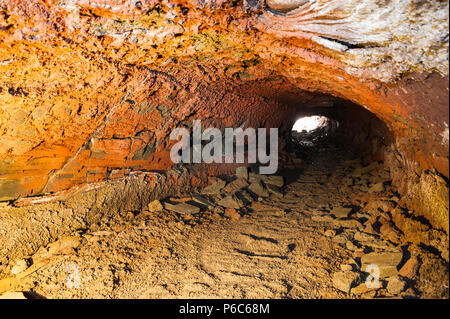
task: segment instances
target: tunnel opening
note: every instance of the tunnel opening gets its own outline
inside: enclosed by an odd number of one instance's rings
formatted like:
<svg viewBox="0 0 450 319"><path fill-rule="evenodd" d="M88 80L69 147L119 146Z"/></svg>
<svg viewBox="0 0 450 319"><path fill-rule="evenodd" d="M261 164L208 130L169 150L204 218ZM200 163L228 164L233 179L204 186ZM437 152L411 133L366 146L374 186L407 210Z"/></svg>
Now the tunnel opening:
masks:
<svg viewBox="0 0 450 319"><path fill-rule="evenodd" d="M303 117L297 120L294 125L292 129L293 131L300 132L310 132L314 130L322 128L328 125L329 119L325 117L321 116L306 116L308 117Z"/></svg>
<svg viewBox="0 0 450 319"><path fill-rule="evenodd" d="M334 133L339 126L339 122L336 121L325 116L316 115L314 116L307 116L299 118L295 123L292 128L292 142L302 147L312 147L318 144L329 136L329 135Z"/></svg>
<svg viewBox="0 0 450 319"><path fill-rule="evenodd" d="M334 183L344 191L351 189L356 192L361 192L360 199L354 198L344 206L352 209L355 213L363 209L368 200L363 197L380 196L384 192L397 196L397 189L392 185L390 155L394 135L382 120L362 106L343 100L322 101L319 99L309 107L292 106L292 113L287 113L283 121L288 127L281 135L285 145L282 152L285 152L279 174L284 176L288 186L296 187L299 193L305 192L317 197L318 202L323 202L322 210L329 211L334 209L336 205L333 200L333 190L323 195L321 187Z"/></svg>
<svg viewBox="0 0 450 319"><path fill-rule="evenodd" d="M329 161L336 161L339 156L347 160L360 161L361 165L367 165L373 162L382 163L389 171L390 162L386 160L391 152L390 148L394 140L394 134L381 119L363 107L345 100L335 100L325 107L323 107L324 102L318 101L316 107L304 107L292 106L292 111L286 114L283 123L287 123L288 129L282 131L283 149L292 157L303 160L304 164L322 156L327 156Z"/></svg>

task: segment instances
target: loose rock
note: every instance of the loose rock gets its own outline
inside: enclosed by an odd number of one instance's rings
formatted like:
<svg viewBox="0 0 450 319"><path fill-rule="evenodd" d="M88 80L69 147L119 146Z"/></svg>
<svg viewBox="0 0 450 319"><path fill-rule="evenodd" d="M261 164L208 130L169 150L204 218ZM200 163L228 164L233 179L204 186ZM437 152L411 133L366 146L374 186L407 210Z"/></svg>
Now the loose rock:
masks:
<svg viewBox="0 0 450 319"><path fill-rule="evenodd" d="M264 179L264 183L267 185L272 185L280 188L283 187L284 183L284 178L281 176L273 175L269 175Z"/></svg>
<svg viewBox="0 0 450 319"><path fill-rule="evenodd" d="M165 207L167 210L175 212L181 214L191 214L198 213L200 210L200 208L196 206L187 203L183 203L175 204L165 203Z"/></svg>
<svg viewBox="0 0 450 319"><path fill-rule="evenodd" d="M347 218L350 213L351 213L352 209L353 208L340 207L336 207L335 209L334 207L331 213L332 214L337 218L342 219Z"/></svg>
<svg viewBox="0 0 450 319"><path fill-rule="evenodd" d="M153 213L157 212L161 212L163 210L163 206L159 200L155 200L148 204L148 210Z"/></svg>
<svg viewBox="0 0 450 319"><path fill-rule="evenodd" d="M11 274L16 275L22 272L28 268L28 264L26 260L24 259L19 259L12 268L11 270Z"/></svg>
<svg viewBox="0 0 450 319"><path fill-rule="evenodd" d="M250 182L250 183L263 181L265 178L265 176L263 175L258 174L250 172L249 175L248 181Z"/></svg>
<svg viewBox="0 0 450 319"><path fill-rule="evenodd" d="M263 181L266 185L270 185L282 188L284 184L284 179L282 176L272 175L264 175L252 173L249 173L249 181L250 183L259 181Z"/></svg>
<svg viewBox="0 0 450 319"><path fill-rule="evenodd" d="M351 271L353 270L353 266L349 264L342 264L340 267L342 271Z"/></svg>
<svg viewBox="0 0 450 319"><path fill-rule="evenodd" d="M325 236L330 237L332 237L336 235L336 231L334 230L329 230L325 231Z"/></svg>
<svg viewBox="0 0 450 319"><path fill-rule="evenodd" d="M227 208L231 208L238 209L244 206L244 204L237 196L233 195L229 195L225 197L217 202L217 204L223 207Z"/></svg>
<svg viewBox="0 0 450 319"><path fill-rule="evenodd" d="M74 253L74 249L78 247L81 243L79 236L63 236L55 242L52 243L47 246L46 249L49 255L56 255L69 254Z"/></svg>
<svg viewBox="0 0 450 319"><path fill-rule="evenodd" d="M333 223L335 227L352 228L358 229L363 226L362 225L358 220L352 220L354 219L348 220L343 220L339 219L337 220L333 220Z"/></svg>
<svg viewBox="0 0 450 319"><path fill-rule="evenodd" d="M251 183L248 189L250 191L256 195L262 197L268 197L269 195L269 193L262 184L262 183L258 181L256 182Z"/></svg>
<svg viewBox="0 0 450 319"><path fill-rule="evenodd" d="M225 186L227 181L221 180L220 179L216 181L207 186L202 190L202 194L209 195L216 195L220 194L220 192Z"/></svg>
<svg viewBox="0 0 450 319"><path fill-rule="evenodd" d="M385 190L384 184L382 183L378 183L373 185L369 188L368 192L371 193L375 193L384 192Z"/></svg>
<svg viewBox="0 0 450 319"><path fill-rule="evenodd" d="M242 179L236 179L228 184L223 190L226 193L232 194L237 192L245 188L249 185L246 180Z"/></svg>
<svg viewBox="0 0 450 319"><path fill-rule="evenodd" d="M361 257L362 270L366 270L367 266L371 265L375 265L378 267L379 271L380 278L385 278L393 276L398 274L397 267L402 259L402 254L401 250L396 252L375 252L367 254Z"/></svg>
<svg viewBox="0 0 450 319"><path fill-rule="evenodd" d="M242 179L247 181L249 177L248 167L242 166L244 167L240 167L236 168L236 176L238 179Z"/></svg>
<svg viewBox="0 0 450 319"><path fill-rule="evenodd" d="M240 214L238 213L236 209L232 208L226 208L224 214L224 216L230 218L232 220L236 220L240 218Z"/></svg>
<svg viewBox="0 0 450 319"><path fill-rule="evenodd" d="M369 288L367 284L366 283L362 283L357 286L351 289L351 294L358 295L365 295L371 292L375 292L376 290L376 288ZM373 295L370 295L369 298L373 298Z"/></svg>
<svg viewBox="0 0 450 319"><path fill-rule="evenodd" d="M253 202L253 198L251 194L245 190L242 190L238 192L237 191L236 195L243 203L244 206L249 205Z"/></svg>
<svg viewBox="0 0 450 319"><path fill-rule="evenodd" d="M376 162L373 162L368 165L364 167L359 167L354 170L352 174L352 176L357 177L359 177L377 168L380 165Z"/></svg>
<svg viewBox="0 0 450 319"><path fill-rule="evenodd" d="M447 249L446 249L441 252L441 256L448 264L449 260L449 250Z"/></svg>
<svg viewBox="0 0 450 319"><path fill-rule="evenodd" d="M339 244L346 244L347 240L348 242L348 237L344 234L343 233L338 235L332 238L332 241Z"/></svg>
<svg viewBox="0 0 450 319"><path fill-rule="evenodd" d="M391 222L388 222L380 226L380 232L383 237L389 240L394 243L396 243L400 242L400 235L398 231L396 230Z"/></svg>
<svg viewBox="0 0 450 319"><path fill-rule="evenodd" d="M349 241L347 241L346 244L347 249L351 250L352 251L356 251L358 248L353 242Z"/></svg>
<svg viewBox="0 0 450 319"><path fill-rule="evenodd" d="M387 289L390 294L395 295L396 295L402 292L405 288L405 282L402 280L397 276L394 276L388 279Z"/></svg>
<svg viewBox="0 0 450 319"><path fill-rule="evenodd" d="M399 275L406 277L410 279L413 279L416 275L419 268L419 262L418 258L413 256L405 263L399 271Z"/></svg>
<svg viewBox="0 0 450 319"><path fill-rule="evenodd" d="M334 218L329 215L314 215L310 218L314 221L319 222L325 222L329 223L334 221Z"/></svg>
<svg viewBox="0 0 450 319"><path fill-rule="evenodd" d="M271 194L277 197L283 197L284 195L282 191L279 187L268 184L266 184L267 189L269 192Z"/></svg>
<svg viewBox="0 0 450 319"><path fill-rule="evenodd" d="M358 273L349 271L341 271L334 274L332 279L334 287L346 293L349 293L351 288L358 284L360 279L360 275Z"/></svg>
<svg viewBox="0 0 450 319"><path fill-rule="evenodd" d="M209 200L206 198L201 196L195 195L193 196L192 197L192 201L193 201L201 206L202 206L208 209L213 209L215 205Z"/></svg>
<svg viewBox="0 0 450 319"><path fill-rule="evenodd" d="M354 239L364 246L366 246L378 249L393 251L397 251L398 249L392 244L385 240L379 239L378 236L371 234L360 232L356 232L354 236Z"/></svg>

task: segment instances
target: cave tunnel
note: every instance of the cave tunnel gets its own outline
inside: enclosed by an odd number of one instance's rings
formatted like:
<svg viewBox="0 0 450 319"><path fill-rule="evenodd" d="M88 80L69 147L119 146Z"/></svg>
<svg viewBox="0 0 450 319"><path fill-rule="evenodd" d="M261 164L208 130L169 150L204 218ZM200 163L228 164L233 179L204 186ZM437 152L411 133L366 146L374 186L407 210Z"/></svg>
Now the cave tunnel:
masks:
<svg viewBox="0 0 450 319"><path fill-rule="evenodd" d="M347 0L344 7L333 0L319 6L319 1L199 1L195 0L135 1L70 1L66 2L8 0L0 2L0 223L0 298L288 298L292 299L315 298L448 298L449 229L448 162L448 2L430 2L425 6L410 0L408 6L385 2ZM361 25L366 19L381 21L378 29ZM388 10L383 18L374 12ZM275 171L261 170L274 164ZM420 16L426 23L411 19Z"/></svg>

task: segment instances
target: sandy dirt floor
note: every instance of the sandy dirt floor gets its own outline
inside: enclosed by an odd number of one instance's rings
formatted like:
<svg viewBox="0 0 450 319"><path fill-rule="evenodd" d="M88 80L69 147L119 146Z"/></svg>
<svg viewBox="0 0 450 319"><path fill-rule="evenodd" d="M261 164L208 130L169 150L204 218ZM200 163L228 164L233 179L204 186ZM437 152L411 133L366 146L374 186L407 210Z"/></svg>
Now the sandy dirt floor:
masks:
<svg viewBox="0 0 450 319"><path fill-rule="evenodd" d="M320 150L303 163L303 168L284 171L284 183L283 188L271 187L267 181L261 197L241 188L230 192L240 195L245 204L239 209L225 209L216 204L228 193L222 190L216 194L201 196L213 204L195 213L179 213L154 207L105 220L84 232L65 237L37 252L26 260L26 264L11 281L12 291L26 291L28 297L60 298L369 298L448 297L448 263L434 253L408 242L400 230L393 226L388 233L383 225L391 225L391 211L399 208L397 195L389 186L387 169L377 163L361 164L359 160L350 160L336 149L325 148ZM370 288L365 283L368 275L364 268L371 260L375 260L381 270L379 286ZM161 203L192 203L192 193L177 198L161 199Z"/></svg>

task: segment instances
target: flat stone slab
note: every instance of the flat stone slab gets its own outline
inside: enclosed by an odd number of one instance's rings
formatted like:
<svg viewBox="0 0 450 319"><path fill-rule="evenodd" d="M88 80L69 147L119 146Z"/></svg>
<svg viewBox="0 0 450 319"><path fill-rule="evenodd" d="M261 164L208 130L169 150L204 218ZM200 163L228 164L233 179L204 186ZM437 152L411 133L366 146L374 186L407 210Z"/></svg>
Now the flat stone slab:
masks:
<svg viewBox="0 0 450 319"><path fill-rule="evenodd" d="M366 271L367 266L372 265L376 265L379 270L379 274L380 278L385 278L395 276L398 272L397 268L402 259L403 255L401 251L396 252L373 252L365 255L361 257L362 270Z"/></svg>
<svg viewBox="0 0 450 319"><path fill-rule="evenodd" d="M270 194L271 194L277 197L283 197L284 195L280 187L269 184L266 184L266 187Z"/></svg>
<svg viewBox="0 0 450 319"><path fill-rule="evenodd" d="M319 222L325 222L330 223L334 221L334 218L332 216L328 215L314 215L310 218L314 221Z"/></svg>
<svg viewBox="0 0 450 319"><path fill-rule="evenodd" d="M250 191L256 195L260 197L268 197L269 195L269 193L259 180L255 182L251 183L248 189Z"/></svg>
<svg viewBox="0 0 450 319"><path fill-rule="evenodd" d="M334 287L346 293L349 293L350 289L360 283L360 276L358 273L350 271L341 271L334 274L332 280Z"/></svg>
<svg viewBox="0 0 450 319"><path fill-rule="evenodd" d="M377 183L373 185L368 189L369 194L370 193L376 193L383 192L385 191L385 187L383 183Z"/></svg>
<svg viewBox="0 0 450 319"><path fill-rule="evenodd" d="M219 180L212 183L204 188L201 193L203 194L210 195L216 195L220 194L221 190L225 187L226 183L227 182L223 180Z"/></svg>
<svg viewBox="0 0 450 319"><path fill-rule="evenodd" d="M196 206L187 203L183 203L175 204L165 203L165 209L181 214L192 214L200 212L200 208Z"/></svg>
<svg viewBox="0 0 450 319"><path fill-rule="evenodd" d="M229 195L225 197L217 202L217 204L223 207L227 208L231 208L238 209L245 205L244 204L241 199L234 195Z"/></svg>
<svg viewBox="0 0 450 319"><path fill-rule="evenodd" d="M259 181L263 181L265 185L271 185L279 187L283 187L284 183L284 179L282 176L272 175L265 175L261 174L249 173L249 181L250 183Z"/></svg>
<svg viewBox="0 0 450 319"><path fill-rule="evenodd" d="M385 240L379 239L378 236L377 236L370 234L357 231L354 236L354 239L362 245L378 249L393 251L397 251L398 250L394 245L389 242Z"/></svg>
<svg viewBox="0 0 450 319"><path fill-rule="evenodd" d="M237 179L231 182L223 188L223 192L232 194L237 192L249 186L248 182L246 180L242 179Z"/></svg>
<svg viewBox="0 0 450 319"><path fill-rule="evenodd" d="M198 204L206 208L211 209L215 206L210 200L202 196L197 195L193 195L195 196L192 196L192 201L193 201Z"/></svg>
<svg viewBox="0 0 450 319"><path fill-rule="evenodd" d="M264 179L264 183L270 185L277 186L275 187L280 187L280 188L284 186L284 179L282 176L272 175L266 175L266 178Z"/></svg>
<svg viewBox="0 0 450 319"><path fill-rule="evenodd" d="M352 210L352 208L340 207L335 207L337 208L333 208L333 211L332 209L331 214L335 216L337 218L341 219L348 218L348 217Z"/></svg>
<svg viewBox="0 0 450 319"><path fill-rule="evenodd" d="M341 219L336 219L334 220L333 221L333 225L336 227L351 228L358 229L363 226L362 225L358 220L348 219L349 220Z"/></svg>
<svg viewBox="0 0 450 319"><path fill-rule="evenodd" d="M245 190L238 191L235 195L243 202L245 206L250 205L254 200L252 196L249 192Z"/></svg>

